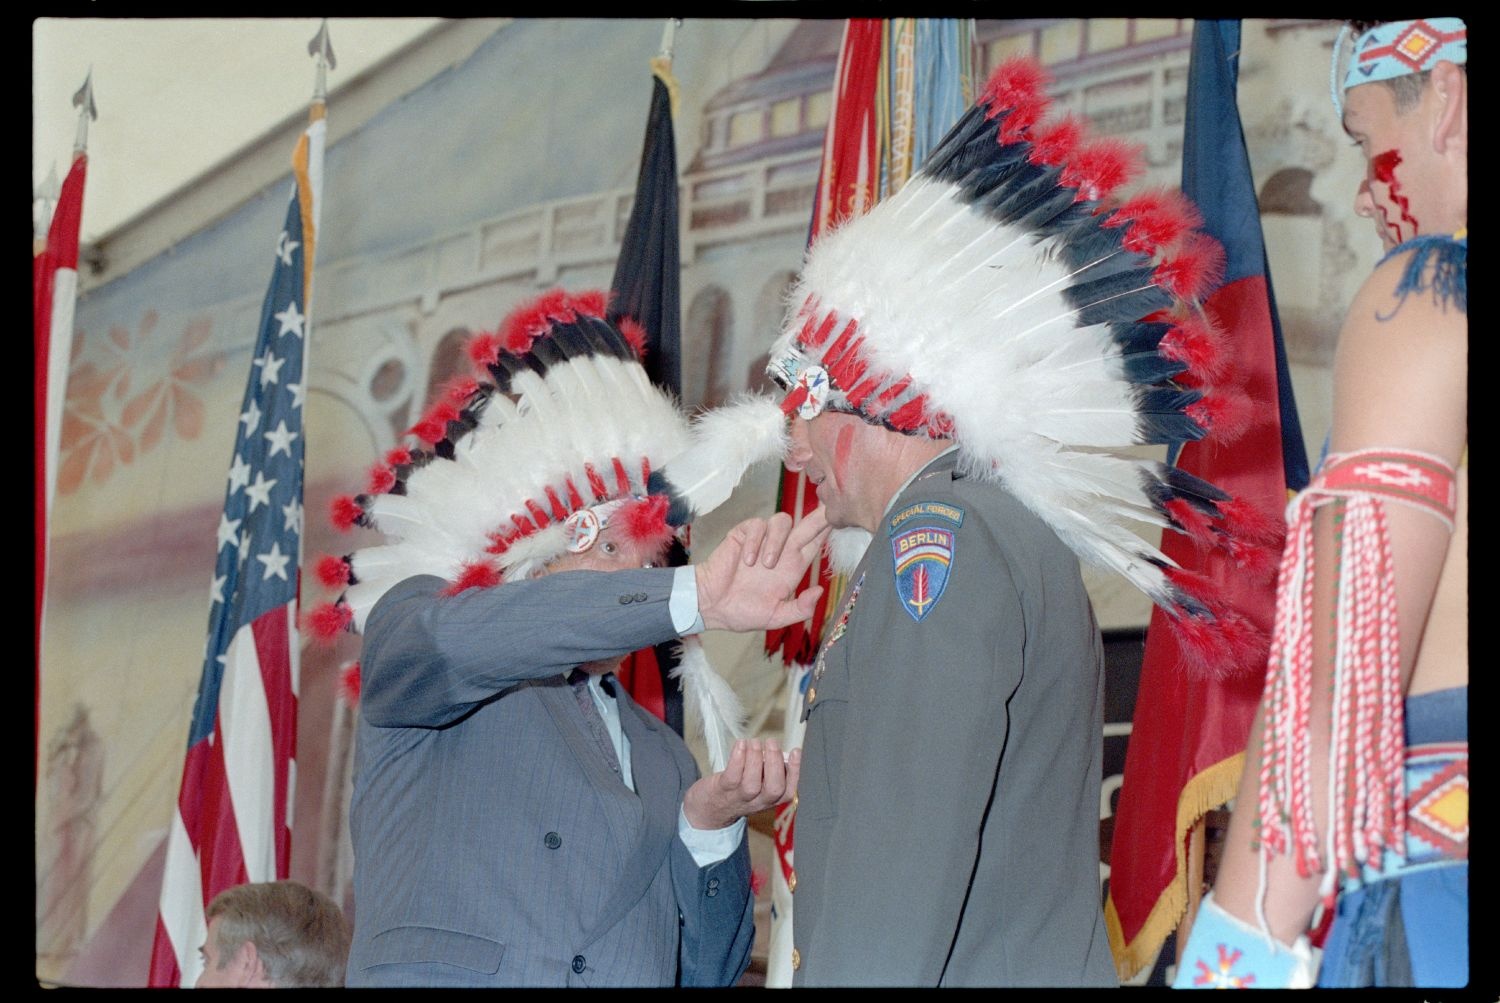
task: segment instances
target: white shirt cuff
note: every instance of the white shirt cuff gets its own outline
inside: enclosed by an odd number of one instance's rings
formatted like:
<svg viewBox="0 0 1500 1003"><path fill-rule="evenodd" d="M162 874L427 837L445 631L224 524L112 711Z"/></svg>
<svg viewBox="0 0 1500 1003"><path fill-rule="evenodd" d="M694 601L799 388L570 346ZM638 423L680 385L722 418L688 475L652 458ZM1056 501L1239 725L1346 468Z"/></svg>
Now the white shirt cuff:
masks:
<svg viewBox="0 0 1500 1003"><path fill-rule="evenodd" d="M703 868L727 859L739 846L743 839L746 823L745 818L740 818L729 826L721 829L701 830L694 828L686 818L685 812L680 806L678 836L688 849L698 867Z"/></svg>
<svg viewBox="0 0 1500 1003"><path fill-rule="evenodd" d="M675 569L674 578L669 600L669 610L674 629L680 637L700 633L705 629L698 605L695 570L690 564Z"/></svg>

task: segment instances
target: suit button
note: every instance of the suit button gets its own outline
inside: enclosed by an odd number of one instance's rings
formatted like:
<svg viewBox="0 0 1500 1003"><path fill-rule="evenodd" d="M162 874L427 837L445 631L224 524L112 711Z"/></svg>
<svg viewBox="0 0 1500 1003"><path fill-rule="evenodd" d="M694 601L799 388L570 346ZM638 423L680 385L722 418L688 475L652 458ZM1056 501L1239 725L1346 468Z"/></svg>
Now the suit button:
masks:
<svg viewBox="0 0 1500 1003"><path fill-rule="evenodd" d="M631 595L619 595L618 600L619 604L628 604L633 601Z"/></svg>
<svg viewBox="0 0 1500 1003"><path fill-rule="evenodd" d="M788 888L790 892L794 893L797 885L796 873L793 871L788 876Z"/></svg>
<svg viewBox="0 0 1500 1003"><path fill-rule="evenodd" d="M636 593L634 597L637 602L643 602L648 600L648 595L645 593Z"/></svg>
<svg viewBox="0 0 1500 1003"><path fill-rule="evenodd" d="M718 878L710 878L707 883L706 890L706 895L710 897L715 897L718 893L720 883Z"/></svg>
<svg viewBox="0 0 1500 1003"><path fill-rule="evenodd" d="M552 849L556 849L560 847L562 841L560 835L555 832L547 832L544 838L544 843L547 848Z"/></svg>
<svg viewBox="0 0 1500 1003"><path fill-rule="evenodd" d="M582 974L586 967L586 961L585 957L581 955L577 955L572 959L571 966L574 973Z"/></svg>
<svg viewBox="0 0 1500 1003"><path fill-rule="evenodd" d="M800 952L795 948L793 948L791 958L792 967L794 971L799 970L801 961Z"/></svg>

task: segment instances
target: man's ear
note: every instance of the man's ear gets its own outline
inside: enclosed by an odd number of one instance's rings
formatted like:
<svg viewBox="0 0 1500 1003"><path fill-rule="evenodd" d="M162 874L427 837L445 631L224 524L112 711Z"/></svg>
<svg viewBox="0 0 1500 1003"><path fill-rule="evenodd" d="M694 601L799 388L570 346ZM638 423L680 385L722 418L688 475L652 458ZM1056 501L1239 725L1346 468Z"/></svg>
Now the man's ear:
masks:
<svg viewBox="0 0 1500 1003"><path fill-rule="evenodd" d="M1467 156L1467 76L1455 63L1444 60L1438 62L1430 72L1430 82L1437 104L1437 112L1433 127L1432 141L1434 150L1440 154L1454 152Z"/></svg>
<svg viewBox="0 0 1500 1003"><path fill-rule="evenodd" d="M263 962L253 941L245 940L231 959L228 966L236 986L247 988L270 988L271 984L267 978Z"/></svg>

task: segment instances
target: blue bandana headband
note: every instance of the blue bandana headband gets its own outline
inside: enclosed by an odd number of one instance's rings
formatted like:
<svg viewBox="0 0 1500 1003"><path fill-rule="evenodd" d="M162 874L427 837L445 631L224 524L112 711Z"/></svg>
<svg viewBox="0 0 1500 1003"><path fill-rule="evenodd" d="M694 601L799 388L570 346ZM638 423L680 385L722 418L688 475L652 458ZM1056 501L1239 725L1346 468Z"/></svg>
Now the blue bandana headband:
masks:
<svg viewBox="0 0 1500 1003"><path fill-rule="evenodd" d="M1441 59L1460 65L1466 64L1467 44L1466 24L1460 18L1445 17L1388 22L1375 27L1359 36L1347 58L1340 82L1340 70L1345 40L1350 32L1346 24L1335 41L1330 86L1335 109L1342 117L1342 93L1354 86L1427 71Z"/></svg>

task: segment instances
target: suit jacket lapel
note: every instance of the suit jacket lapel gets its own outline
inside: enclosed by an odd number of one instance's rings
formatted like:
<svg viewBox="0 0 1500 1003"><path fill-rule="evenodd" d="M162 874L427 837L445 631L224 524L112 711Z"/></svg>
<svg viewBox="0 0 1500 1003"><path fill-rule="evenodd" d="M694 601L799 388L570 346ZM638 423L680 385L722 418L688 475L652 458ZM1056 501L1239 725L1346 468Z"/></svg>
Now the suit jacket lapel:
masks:
<svg viewBox="0 0 1500 1003"><path fill-rule="evenodd" d="M616 683L622 728L630 743L632 774L644 819L635 831L635 837L625 844L628 848L622 873L614 891L607 899L587 939L591 941L610 929L639 902L660 870L677 831L678 810L685 781L669 749L653 729L666 726L645 721L645 712L624 694L623 687Z"/></svg>
<svg viewBox="0 0 1500 1003"><path fill-rule="evenodd" d="M551 715L560 733L577 758L583 774L598 796L613 840L621 847L631 848L639 838L641 806L608 763L583 718L583 711L571 686L559 677L558 684L538 688L543 704ZM626 867L630 863L627 848Z"/></svg>

